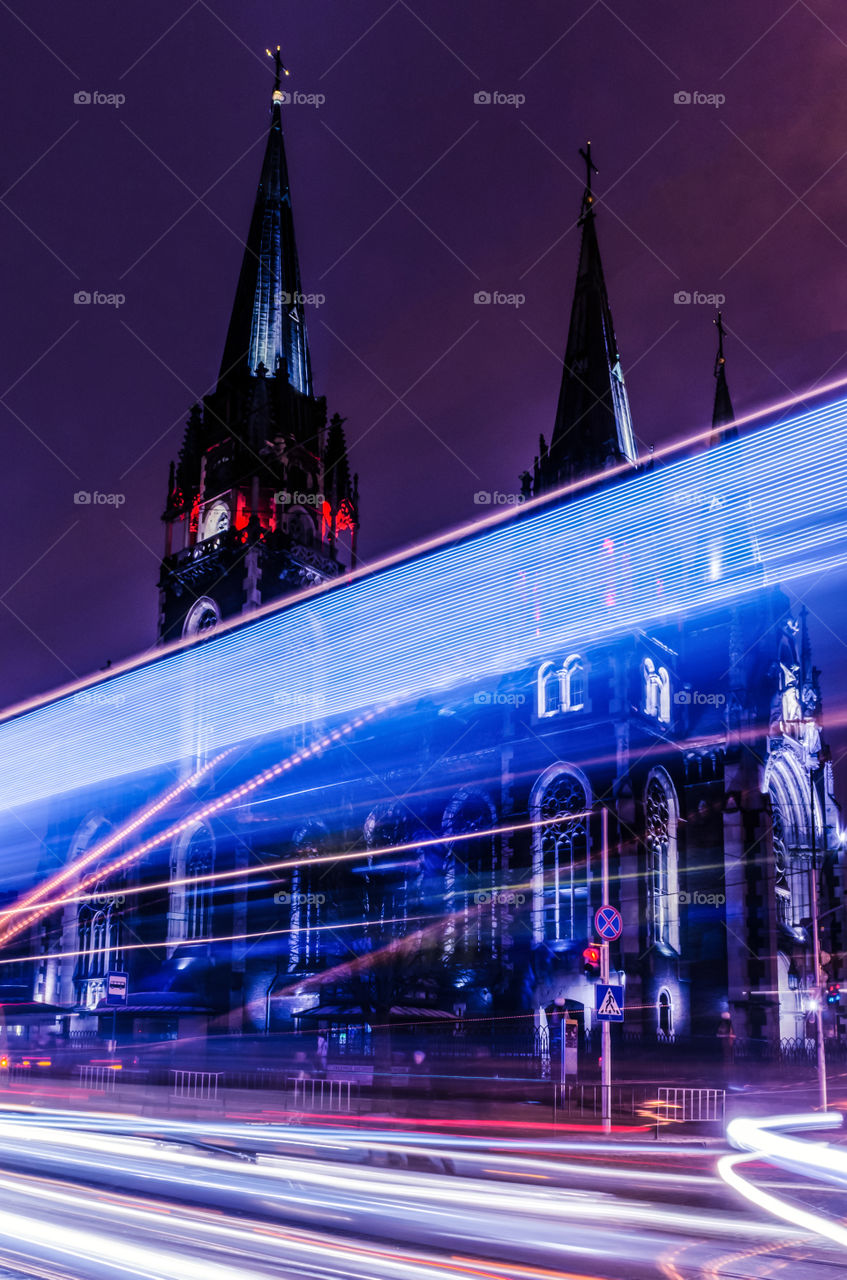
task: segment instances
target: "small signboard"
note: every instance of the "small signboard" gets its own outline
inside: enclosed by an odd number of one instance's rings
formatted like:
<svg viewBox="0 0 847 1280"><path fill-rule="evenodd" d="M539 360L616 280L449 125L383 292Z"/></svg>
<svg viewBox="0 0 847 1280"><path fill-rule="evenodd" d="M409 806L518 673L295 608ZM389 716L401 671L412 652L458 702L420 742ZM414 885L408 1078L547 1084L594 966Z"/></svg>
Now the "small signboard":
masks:
<svg viewBox="0 0 847 1280"><path fill-rule="evenodd" d="M127 972L110 971L105 976L105 997L107 1005L126 1005L128 996L128 976Z"/></svg>
<svg viewBox="0 0 847 1280"><path fill-rule="evenodd" d="M614 907L610 905L602 905L595 914L595 930L603 941L614 941L621 936L623 926L620 912Z"/></svg>
<svg viewBox="0 0 847 1280"><path fill-rule="evenodd" d="M596 995L596 1016L598 1021L610 1021L622 1022L624 1018L624 991L622 986L602 984L597 983L595 987Z"/></svg>
<svg viewBox="0 0 847 1280"><path fill-rule="evenodd" d="M576 1078L578 1070L579 1025L575 1019L566 1018L563 1024L562 1045L562 1080L564 1081L569 1078Z"/></svg>

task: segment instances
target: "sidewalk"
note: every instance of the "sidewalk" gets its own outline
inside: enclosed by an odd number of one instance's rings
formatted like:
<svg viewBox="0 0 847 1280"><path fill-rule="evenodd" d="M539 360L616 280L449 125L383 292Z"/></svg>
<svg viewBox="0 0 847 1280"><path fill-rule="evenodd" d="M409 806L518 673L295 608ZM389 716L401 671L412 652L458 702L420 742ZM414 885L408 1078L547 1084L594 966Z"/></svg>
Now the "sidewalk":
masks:
<svg viewBox="0 0 847 1280"><path fill-rule="evenodd" d="M476 1099L471 1105L464 1099L363 1096L354 1099L350 1111L294 1108L291 1092L222 1088L214 1098L179 1098L168 1086L121 1084L118 1077L113 1087L104 1090L83 1087L70 1080L47 1080L0 1086L0 1107L89 1111L107 1114L218 1123L225 1121L287 1125L324 1125L345 1128L381 1129L389 1133L405 1129L454 1135L498 1138L573 1139L583 1138L595 1141L603 1136L602 1123L597 1115L560 1114L554 1123L551 1106L538 1103ZM656 1124L647 1116L613 1116L612 1140L649 1141L656 1138ZM661 1125L660 1140L722 1146L723 1134L715 1123L691 1133L688 1125L673 1131Z"/></svg>

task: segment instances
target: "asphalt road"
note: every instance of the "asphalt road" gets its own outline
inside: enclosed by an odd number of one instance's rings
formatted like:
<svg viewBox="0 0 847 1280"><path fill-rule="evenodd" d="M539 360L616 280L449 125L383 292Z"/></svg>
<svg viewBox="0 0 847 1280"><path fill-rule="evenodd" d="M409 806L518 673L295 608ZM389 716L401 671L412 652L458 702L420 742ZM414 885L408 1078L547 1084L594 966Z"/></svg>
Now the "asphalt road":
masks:
<svg viewBox="0 0 847 1280"><path fill-rule="evenodd" d="M847 1274L847 1249L815 1231L795 1226L749 1202L724 1182L716 1170L721 1151L659 1143L503 1141L417 1133L147 1120L77 1113L0 1111L0 1275L151 1280L243 1280L253 1277L437 1280L469 1276L500 1280L590 1280L594 1277L730 1280L784 1275L792 1280L834 1280ZM743 1177L768 1194L836 1221L847 1213L847 1187L752 1158Z"/></svg>

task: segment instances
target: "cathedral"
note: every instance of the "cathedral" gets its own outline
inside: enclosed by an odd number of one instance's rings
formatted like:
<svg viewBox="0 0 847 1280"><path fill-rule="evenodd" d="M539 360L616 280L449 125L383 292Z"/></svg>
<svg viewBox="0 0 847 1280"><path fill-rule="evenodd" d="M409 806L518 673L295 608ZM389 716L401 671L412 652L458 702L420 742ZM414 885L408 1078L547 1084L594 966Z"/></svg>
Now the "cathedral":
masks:
<svg viewBox="0 0 847 1280"><path fill-rule="evenodd" d="M821 738L822 706L805 613L765 580L739 601L601 641L592 638L488 682L442 688L363 727L348 750L318 713L254 746L252 757L214 757L213 729L187 716L185 757L166 782L182 791L181 830L168 847L125 867L104 857L96 889L40 918L20 943L21 954L42 957L17 975L31 1000L48 1003L65 1035L135 1042L278 1034L290 1046L320 1036L331 1054L372 1054L376 1028L430 1035L434 1047L528 1042L557 1010L577 1022L584 1062L596 1051L595 991L583 954L595 937L602 831L606 827L613 899L624 921L610 964L627 997L621 1041L634 1052L709 1051L731 1027L738 1056L773 1058L808 1048L814 1035L813 874L817 879L825 980L839 981L844 938L842 862L830 762ZM348 462L343 422L314 391L283 134L279 62L268 138L216 389L192 410L167 486L158 616L158 639L213 646L218 625L317 584L342 580L357 565L358 487ZM639 456L602 263L588 149L577 273L555 421L520 481L525 498L626 486L652 465ZM35 859L44 875L121 840L164 781L141 773L122 785L56 801ZM301 760L296 787L278 780L207 817L208 800L294 751ZM719 316L711 450L736 437ZM624 591L630 567L615 545L604 546L598 568L608 597ZM708 492L691 509L713 576L720 576L722 547L712 535ZM127 973L127 1000L114 1007L106 997L107 974ZM733 535L758 555L739 494ZM841 1041L843 1020L837 1008L825 1010L826 1036ZM330 746L308 753L324 731Z"/></svg>

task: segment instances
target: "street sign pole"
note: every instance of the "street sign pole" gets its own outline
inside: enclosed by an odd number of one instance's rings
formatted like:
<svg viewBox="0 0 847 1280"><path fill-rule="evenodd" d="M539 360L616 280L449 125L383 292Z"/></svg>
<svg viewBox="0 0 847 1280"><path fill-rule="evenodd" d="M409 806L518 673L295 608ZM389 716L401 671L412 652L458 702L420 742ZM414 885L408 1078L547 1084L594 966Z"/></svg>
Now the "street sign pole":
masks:
<svg viewBox="0 0 847 1280"><path fill-rule="evenodd" d="M601 1104L603 1129L606 1134L611 1133L611 1029L609 1021L604 1020L602 1024L601 1073ZM610 902L609 880L608 812L605 804L601 809L602 894L604 903ZM601 981L607 985L609 981L609 941L601 941Z"/></svg>

